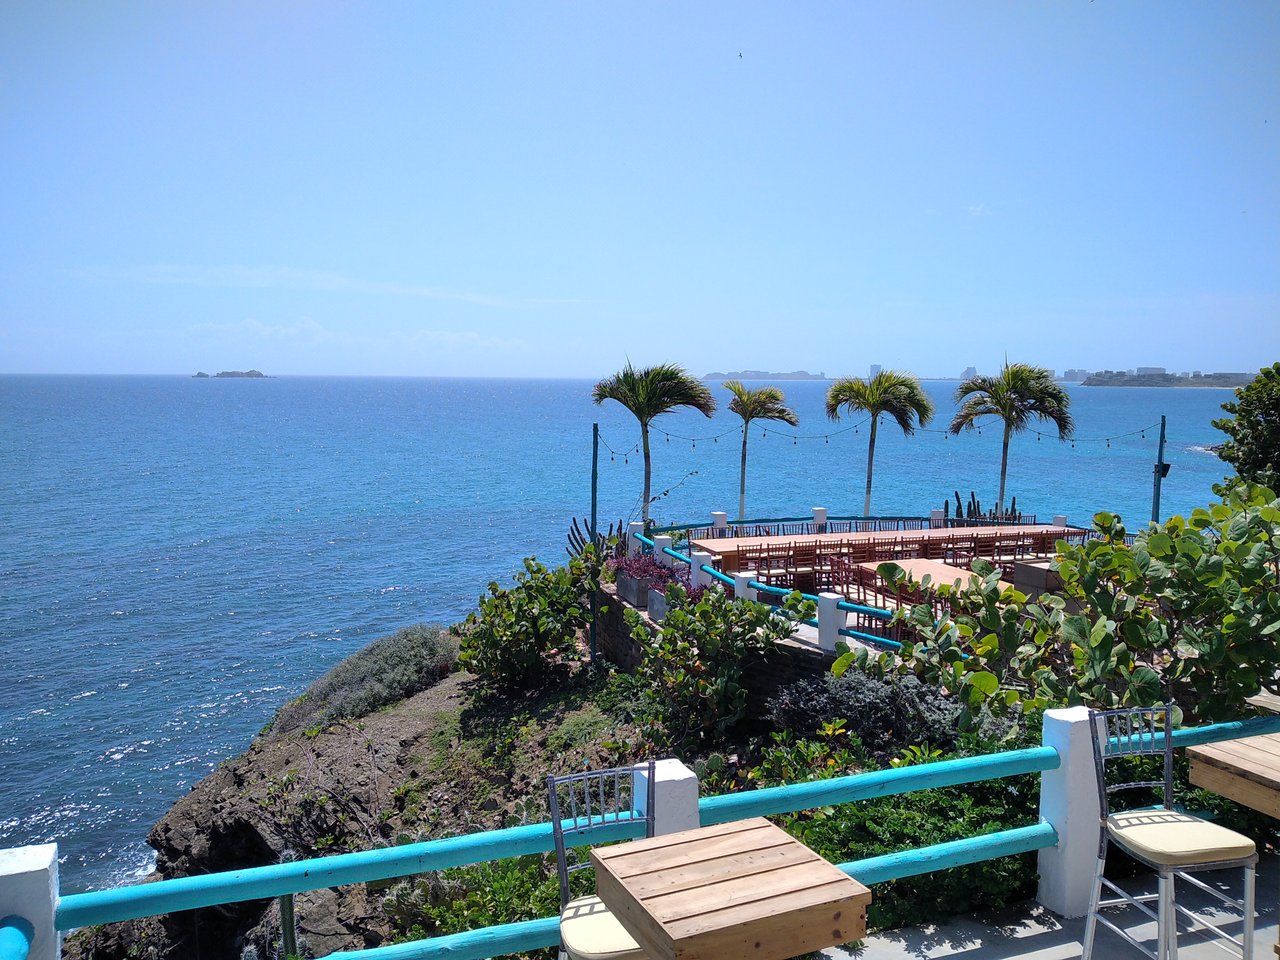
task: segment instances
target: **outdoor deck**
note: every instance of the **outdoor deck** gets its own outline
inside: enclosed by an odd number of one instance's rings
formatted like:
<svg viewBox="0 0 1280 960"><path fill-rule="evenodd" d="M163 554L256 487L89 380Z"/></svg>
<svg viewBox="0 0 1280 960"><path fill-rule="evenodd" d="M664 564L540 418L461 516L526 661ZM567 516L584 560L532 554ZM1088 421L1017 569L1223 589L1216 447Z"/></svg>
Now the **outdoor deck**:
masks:
<svg viewBox="0 0 1280 960"><path fill-rule="evenodd" d="M868 937L858 953L834 947L822 953L829 960L997 960L1079 960L1085 919L1060 919L1032 901L998 913L955 919L937 926L912 927ZM1256 960L1269 960L1277 954L1272 950L1277 941L1277 902L1280 897L1280 856L1271 853L1260 858L1257 882ZM1206 960L1228 956L1221 947L1202 934L1193 933L1181 918L1179 926L1179 960ZM1178 899L1238 936L1240 925L1238 917L1215 907L1217 901L1192 889L1180 887ZM1100 925L1094 954L1101 960L1128 960L1142 955ZM1134 920L1131 929L1140 940L1155 946L1155 922ZM1239 895L1239 870L1207 875Z"/></svg>

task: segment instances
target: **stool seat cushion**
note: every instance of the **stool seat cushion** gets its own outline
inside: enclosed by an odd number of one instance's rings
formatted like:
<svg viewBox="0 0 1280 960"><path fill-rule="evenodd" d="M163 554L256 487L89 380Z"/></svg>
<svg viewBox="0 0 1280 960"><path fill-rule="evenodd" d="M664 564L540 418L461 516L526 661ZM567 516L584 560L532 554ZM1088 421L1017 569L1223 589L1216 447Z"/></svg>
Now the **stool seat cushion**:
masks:
<svg viewBox="0 0 1280 960"><path fill-rule="evenodd" d="M635 941L598 897L591 896L571 900L561 913L560 922L561 943L566 953L574 960L645 960L645 954Z"/></svg>
<svg viewBox="0 0 1280 960"><path fill-rule="evenodd" d="M1255 855L1256 849L1252 840L1224 827L1178 811L1165 809L1152 809L1120 812L1107 817L1107 829L1112 841L1151 863L1172 866L1185 866L1217 862L1245 860Z"/></svg>

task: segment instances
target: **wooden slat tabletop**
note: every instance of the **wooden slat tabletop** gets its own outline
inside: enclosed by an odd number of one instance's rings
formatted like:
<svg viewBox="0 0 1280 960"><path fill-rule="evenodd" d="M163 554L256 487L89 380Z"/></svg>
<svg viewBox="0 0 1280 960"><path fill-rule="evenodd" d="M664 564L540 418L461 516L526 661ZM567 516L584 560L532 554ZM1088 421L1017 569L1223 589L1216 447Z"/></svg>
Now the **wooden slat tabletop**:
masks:
<svg viewBox="0 0 1280 960"><path fill-rule="evenodd" d="M1280 733L1190 747L1186 750L1191 761L1190 779L1193 784L1211 790L1268 815L1280 818Z"/></svg>
<svg viewBox="0 0 1280 960"><path fill-rule="evenodd" d="M766 544L785 547L800 544L817 543L820 551L833 545L904 540L915 542L971 536L997 536L1003 538L1052 535L1062 537L1074 531L1069 528L1046 525L1012 525L1008 526L973 528L943 528L919 530L832 533L767 537L706 538L691 541L692 549L721 556L725 572L735 572L738 568L738 556L744 548L761 546Z"/></svg>
<svg viewBox="0 0 1280 960"><path fill-rule="evenodd" d="M755 960L781 960L865 936L865 912L871 892L765 819L756 818L592 850L598 895L652 958L710 960L751 957Z"/></svg>

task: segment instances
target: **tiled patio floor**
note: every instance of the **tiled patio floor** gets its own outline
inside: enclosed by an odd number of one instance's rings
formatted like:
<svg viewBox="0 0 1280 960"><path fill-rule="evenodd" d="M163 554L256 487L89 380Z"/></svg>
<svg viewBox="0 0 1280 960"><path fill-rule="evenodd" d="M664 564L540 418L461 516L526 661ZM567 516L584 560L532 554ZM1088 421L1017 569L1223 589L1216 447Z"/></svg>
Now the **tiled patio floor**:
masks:
<svg viewBox="0 0 1280 960"><path fill-rule="evenodd" d="M1084 919L1062 920L1031 903L1021 910L1012 908L1002 914L952 920L943 926L907 928L867 938L860 952L831 949L823 954L830 960L933 960L940 957L961 960L1079 960ZM1277 955L1277 900L1280 889L1280 857L1268 855L1260 863L1257 892L1258 910L1255 960L1273 960ZM1229 956L1207 934L1190 930L1186 921L1180 919L1179 960L1204 960ZM1103 926L1098 929L1095 960L1129 960L1143 955ZM1143 941L1155 945L1155 924L1133 911L1129 912L1144 923L1122 924L1118 910L1115 921ZM1186 885L1179 885L1179 900L1198 912L1214 899ZM1211 921L1238 936L1240 929L1239 916L1213 909L1206 911ZM1224 883L1234 896L1239 894L1240 871L1206 875L1204 879Z"/></svg>

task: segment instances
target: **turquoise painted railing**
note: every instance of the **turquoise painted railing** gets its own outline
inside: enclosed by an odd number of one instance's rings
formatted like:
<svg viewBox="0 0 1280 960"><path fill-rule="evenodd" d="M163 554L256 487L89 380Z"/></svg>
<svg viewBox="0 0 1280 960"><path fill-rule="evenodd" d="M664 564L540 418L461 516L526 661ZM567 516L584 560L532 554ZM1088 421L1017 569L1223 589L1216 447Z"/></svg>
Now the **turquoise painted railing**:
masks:
<svg viewBox="0 0 1280 960"><path fill-rule="evenodd" d="M645 535L637 533L638 534L634 534L634 538L646 546L651 550L655 547L654 541Z"/></svg>
<svg viewBox="0 0 1280 960"><path fill-rule="evenodd" d="M691 560L688 556L669 547L663 547L663 553L686 564L691 564Z"/></svg>
<svg viewBox="0 0 1280 960"><path fill-rule="evenodd" d="M228 903L270 898L329 887L389 879L431 871L555 850L552 825L544 823L419 843L226 872L173 879L63 897L56 911L56 926L63 930ZM592 843L634 838L644 835L644 823L634 824L621 817L615 826L594 833Z"/></svg>
<svg viewBox="0 0 1280 960"><path fill-rule="evenodd" d="M0 920L0 960L26 960L34 937L34 928L30 922L19 916L9 916Z"/></svg>
<svg viewBox="0 0 1280 960"><path fill-rule="evenodd" d="M705 564L700 567L701 571L707 574L725 584L732 586L736 584L734 578L714 569L710 566Z"/></svg>
<svg viewBox="0 0 1280 960"><path fill-rule="evenodd" d="M1052 748L1043 746L1000 753L876 771L828 779L721 795L705 798L699 802L700 820L704 826L759 816L766 816L941 787L1001 778L1056 769L1060 764L1059 754Z"/></svg>
<svg viewBox="0 0 1280 960"><path fill-rule="evenodd" d="M902 645L899 641L847 628L844 628L838 631L840 635L878 645L886 649L896 651L901 650Z"/></svg>
<svg viewBox="0 0 1280 960"><path fill-rule="evenodd" d="M266 898L345 884L374 881L534 853L548 853L554 848L550 823L410 845L68 896L60 900L55 919L60 930L218 904ZM1044 746L703 798L699 803L700 821L706 825L1032 773L1056 769L1062 761L1054 749ZM881 882L1052 846L1058 841L1052 827L1043 823L839 865L841 869L865 883ZM330 955L336 960L474 960L553 945L558 941L558 918L553 917L496 926L417 942ZM1180 747L1280 731L1280 715L1175 731L1175 744ZM0 922L0 960L22 957L22 929L10 919ZM607 836L593 836L593 842L639 837L644 827L621 818Z"/></svg>

